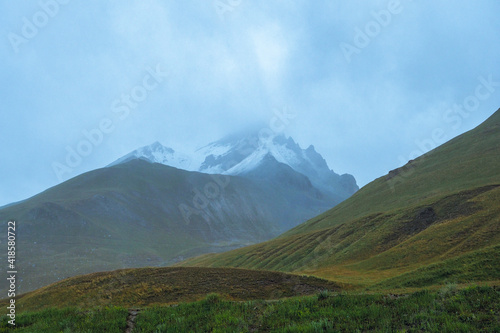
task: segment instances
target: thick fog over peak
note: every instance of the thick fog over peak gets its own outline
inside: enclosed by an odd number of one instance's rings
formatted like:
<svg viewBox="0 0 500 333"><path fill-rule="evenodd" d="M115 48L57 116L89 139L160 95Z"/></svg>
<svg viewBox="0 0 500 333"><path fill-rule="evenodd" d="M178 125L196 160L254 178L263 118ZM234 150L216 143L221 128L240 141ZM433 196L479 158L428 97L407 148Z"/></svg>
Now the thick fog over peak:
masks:
<svg viewBox="0 0 500 333"><path fill-rule="evenodd" d="M136 149L157 142L178 152L194 151L233 133L257 130L263 134L284 133L306 150L311 144L337 174L353 174L361 186L482 122L500 106L500 23L497 18L500 8L498 1L445 1L426 3L407 0L284 2L252 1L166 1L120 2L43 0L39 2L1 2L0 7L0 25L2 33L0 75L2 80L1 103L0 205L24 199L81 173L105 166Z"/></svg>

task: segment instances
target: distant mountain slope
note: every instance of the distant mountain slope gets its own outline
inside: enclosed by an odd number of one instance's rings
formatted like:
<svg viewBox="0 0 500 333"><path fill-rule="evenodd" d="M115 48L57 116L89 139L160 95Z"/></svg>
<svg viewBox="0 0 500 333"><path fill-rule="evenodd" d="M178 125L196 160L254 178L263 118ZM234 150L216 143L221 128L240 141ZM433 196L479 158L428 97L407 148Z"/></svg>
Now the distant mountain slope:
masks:
<svg viewBox="0 0 500 333"><path fill-rule="evenodd" d="M133 159L111 167L95 170L78 176L22 202L0 210L0 220L4 227L9 219L17 220L18 253L19 269L23 278L18 287L25 291L33 289L69 276L119 268L165 265L202 253L227 250L269 239L330 207L328 201L308 182L307 178L290 169L285 181L272 182L258 181L241 177L206 174L186 171L155 163L150 163L141 159ZM6 260L4 252L0 257Z"/></svg>
<svg viewBox="0 0 500 333"><path fill-rule="evenodd" d="M274 240L217 255L206 255L186 261L182 265L242 267L288 271L301 271L346 282L369 285L392 277L393 286L419 286L447 281L500 281L500 254L497 249L500 242L500 109L481 125L365 186L350 198L328 211L287 232ZM435 271L424 267L446 267L450 261L470 263L436 276ZM484 257L483 265L469 262ZM483 270L477 274L468 273L471 268ZM408 272L404 279L395 277Z"/></svg>

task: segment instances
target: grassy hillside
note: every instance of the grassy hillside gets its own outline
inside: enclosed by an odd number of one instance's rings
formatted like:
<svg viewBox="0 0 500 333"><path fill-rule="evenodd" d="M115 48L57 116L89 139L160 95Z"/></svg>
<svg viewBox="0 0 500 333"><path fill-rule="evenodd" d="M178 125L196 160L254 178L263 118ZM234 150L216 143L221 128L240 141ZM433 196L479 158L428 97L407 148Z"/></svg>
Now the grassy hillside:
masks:
<svg viewBox="0 0 500 333"><path fill-rule="evenodd" d="M275 272L228 268L199 268L168 267L164 268L149 268L127 269L108 272L102 272L70 278L16 297L16 307L18 311L27 311L39 310L49 307L60 307L75 306L83 308L89 308L97 306L115 306L130 307L160 305L199 300L211 293L217 293L231 300L270 299L313 294L322 290L339 291L341 286L336 283L318 278ZM8 304L2 301L1 305Z"/></svg>
<svg viewBox="0 0 500 333"><path fill-rule="evenodd" d="M462 191L488 185L500 185L500 110L497 110L492 116L476 128L457 137L388 174L377 179L361 189L349 199L338 205L331 210L287 232L283 236L291 235L332 226L339 223L344 223L374 214L387 212L415 205L419 203Z"/></svg>
<svg viewBox="0 0 500 333"><path fill-rule="evenodd" d="M365 287L379 283L381 287L392 288L407 285L418 287L429 285L429 279L435 284L457 281L500 281L499 253L500 237L500 109L481 125L367 185L350 198L329 211L287 232L274 240L220 254L205 255L184 262L179 265L218 267L242 267L307 273ZM457 266L447 274L437 274L433 267L449 267L453 260ZM468 272L475 269L481 269L476 275ZM457 265L462 260L468 261L468 265ZM386 278L393 283L382 283Z"/></svg>
<svg viewBox="0 0 500 333"><path fill-rule="evenodd" d="M157 306L140 309L128 309L112 306L87 309L74 308L50 309L33 312L27 312L17 315L15 330L11 329L6 316L0 317L0 332L94 332L113 332L120 333L132 328L134 332L322 332L363 332L367 331L382 332L496 332L500 330L500 290L489 287L470 287L459 290L453 284L436 291L422 291L408 295L380 295L320 292L316 296L296 297L272 302L259 300L242 302L228 301L216 294L207 295L205 299L191 303L183 303L172 306Z"/></svg>

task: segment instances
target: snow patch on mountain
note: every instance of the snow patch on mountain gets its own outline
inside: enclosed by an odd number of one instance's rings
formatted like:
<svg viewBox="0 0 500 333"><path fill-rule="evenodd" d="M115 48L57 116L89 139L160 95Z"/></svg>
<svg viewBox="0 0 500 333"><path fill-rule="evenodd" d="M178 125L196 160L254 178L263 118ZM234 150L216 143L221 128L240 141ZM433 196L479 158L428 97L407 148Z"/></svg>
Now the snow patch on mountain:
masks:
<svg viewBox="0 0 500 333"><path fill-rule="evenodd" d="M246 173L256 168L262 164L263 160L268 153L268 151L264 149L258 149L255 151L239 163L227 170L223 171L224 174L233 175L238 175Z"/></svg>
<svg viewBox="0 0 500 333"><path fill-rule="evenodd" d="M135 159L142 159L152 163L159 163L181 169L192 171L193 163L191 156L183 153L176 152L172 148L166 147L157 141L150 145L142 147L122 157L109 165L108 167L123 163Z"/></svg>

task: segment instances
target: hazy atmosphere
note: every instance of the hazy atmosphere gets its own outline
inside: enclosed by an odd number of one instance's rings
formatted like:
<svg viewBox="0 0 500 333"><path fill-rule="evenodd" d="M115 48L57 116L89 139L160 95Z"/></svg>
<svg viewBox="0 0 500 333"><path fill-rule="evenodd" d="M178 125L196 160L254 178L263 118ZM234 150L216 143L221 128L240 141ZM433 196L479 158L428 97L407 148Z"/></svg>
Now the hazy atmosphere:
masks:
<svg viewBox="0 0 500 333"><path fill-rule="evenodd" d="M134 149L157 141L178 151L191 150L249 126L274 127L278 118L282 129L304 148L312 144L335 172L353 174L360 187L411 159L478 125L500 107L500 2L488 1L301 1L296 2L232 0L194 1L41 1L26 2L2 1L0 5L1 104L0 206L24 199L81 173L105 166ZM82 151L80 159L67 163L69 151Z"/></svg>

